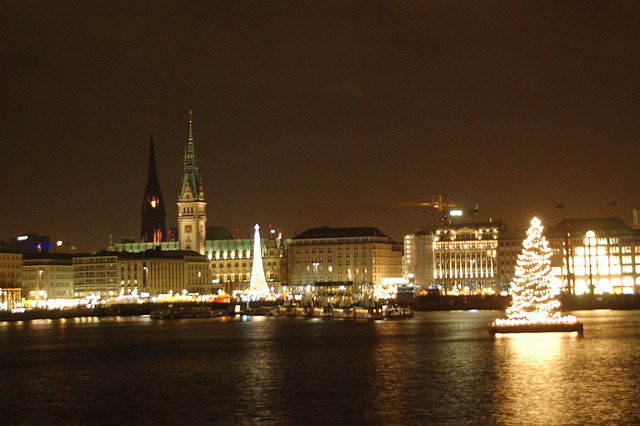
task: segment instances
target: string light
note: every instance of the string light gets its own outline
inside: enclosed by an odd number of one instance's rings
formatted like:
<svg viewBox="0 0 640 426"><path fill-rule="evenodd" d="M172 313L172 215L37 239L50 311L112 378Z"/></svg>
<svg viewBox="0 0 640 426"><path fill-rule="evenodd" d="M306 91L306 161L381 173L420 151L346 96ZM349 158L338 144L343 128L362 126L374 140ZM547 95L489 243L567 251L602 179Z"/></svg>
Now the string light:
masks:
<svg viewBox="0 0 640 426"><path fill-rule="evenodd" d="M271 292L266 281L262 258L262 253L259 229L261 229L257 223L254 228L255 229L254 238L253 260L252 269L250 280L250 285L247 291L247 295L252 298L265 298L270 296Z"/></svg>
<svg viewBox="0 0 640 426"><path fill-rule="evenodd" d="M542 234L543 228L540 220L534 217L531 221L531 226L527 232L527 237L523 242L522 253L518 255L517 265L515 271L515 279L511 284L513 303L506 311L508 319L497 319L495 325L566 324L574 323L578 320L573 316L562 316L560 312L560 303L553 297L551 283L552 276L550 267L552 252L546 239Z"/></svg>

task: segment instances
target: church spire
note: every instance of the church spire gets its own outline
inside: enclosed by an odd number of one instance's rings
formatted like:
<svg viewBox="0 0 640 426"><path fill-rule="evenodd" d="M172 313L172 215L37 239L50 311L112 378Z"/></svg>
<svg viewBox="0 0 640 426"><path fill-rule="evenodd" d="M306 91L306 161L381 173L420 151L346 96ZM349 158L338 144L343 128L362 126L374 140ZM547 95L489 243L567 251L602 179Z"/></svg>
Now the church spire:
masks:
<svg viewBox="0 0 640 426"><path fill-rule="evenodd" d="M153 135L151 132L150 139L149 164L148 167L148 174L147 185L158 185L157 173L156 166L155 153L153 139Z"/></svg>
<svg viewBox="0 0 640 426"><path fill-rule="evenodd" d="M141 236L142 241L147 242L162 242L166 240L166 230L165 219L166 215L164 205L161 188L158 182L154 146L152 133L150 139L148 178L144 192L141 217L142 217Z"/></svg>

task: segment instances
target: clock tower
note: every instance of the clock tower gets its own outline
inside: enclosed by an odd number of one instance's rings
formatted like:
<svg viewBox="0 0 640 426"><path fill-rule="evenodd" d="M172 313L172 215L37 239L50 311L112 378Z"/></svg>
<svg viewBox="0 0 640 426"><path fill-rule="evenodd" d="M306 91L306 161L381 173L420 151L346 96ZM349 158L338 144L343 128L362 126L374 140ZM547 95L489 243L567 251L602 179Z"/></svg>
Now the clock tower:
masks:
<svg viewBox="0 0 640 426"><path fill-rule="evenodd" d="M151 135L150 145L149 160L148 177L144 192L141 216L142 220L141 231L141 238L143 242L152 242L157 243L166 241L165 210L161 189L157 177L153 135Z"/></svg>
<svg viewBox="0 0 640 426"><path fill-rule="evenodd" d="M178 202L179 246L180 250L194 250L204 255L204 245L206 237L206 204L201 180L199 173L198 159L195 148L192 131L192 110L189 113L189 138L185 148L184 161L184 170Z"/></svg>

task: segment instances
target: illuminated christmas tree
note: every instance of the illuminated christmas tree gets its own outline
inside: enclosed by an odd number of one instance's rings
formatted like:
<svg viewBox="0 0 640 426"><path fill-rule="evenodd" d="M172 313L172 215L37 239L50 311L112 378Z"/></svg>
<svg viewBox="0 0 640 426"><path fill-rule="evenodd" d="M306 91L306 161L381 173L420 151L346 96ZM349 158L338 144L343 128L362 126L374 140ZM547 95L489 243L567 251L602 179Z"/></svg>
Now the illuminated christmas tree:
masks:
<svg viewBox="0 0 640 426"><path fill-rule="evenodd" d="M498 319L489 325L490 333L558 332L583 331L583 325L573 316L561 316L560 311L560 303L553 298L551 283L552 276L550 267L552 252L542 233L543 228L540 221L534 217L531 222L531 226L527 232L527 237L523 242L523 251L518 257L515 273L516 277L511 284L513 303L507 310L508 319Z"/></svg>
<svg viewBox="0 0 640 426"><path fill-rule="evenodd" d="M271 292L266 281L263 264L261 244L259 231L260 227L257 223L255 226L252 271L250 279L250 285L247 294L253 298L264 298L270 296Z"/></svg>
<svg viewBox="0 0 640 426"><path fill-rule="evenodd" d="M552 278L550 264L552 253L547 241L542 234L543 227L540 220L534 217L531 222L531 226L527 232L527 237L524 241L522 253L518 257L514 280L511 284L513 303L507 310L508 318L514 320L523 320L530 323L544 323L560 318L560 303L553 298L551 283Z"/></svg>

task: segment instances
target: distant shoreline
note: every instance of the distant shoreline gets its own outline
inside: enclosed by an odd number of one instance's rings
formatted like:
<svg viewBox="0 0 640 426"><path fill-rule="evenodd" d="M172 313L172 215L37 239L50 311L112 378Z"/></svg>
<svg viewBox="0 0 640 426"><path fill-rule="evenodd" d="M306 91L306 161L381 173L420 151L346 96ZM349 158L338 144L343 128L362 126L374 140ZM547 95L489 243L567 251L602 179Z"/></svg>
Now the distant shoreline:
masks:
<svg viewBox="0 0 640 426"><path fill-rule="evenodd" d="M26 321L40 319L64 319L94 317L129 316L148 315L151 310L167 307L169 303L147 303L143 304L114 304L106 307L63 309L40 309L28 310L23 313L0 312L0 321ZM511 301L510 296L485 296L479 295L457 296L447 296L438 294L406 298L400 302L412 307L417 311L447 311L470 310L491 310L504 311ZM560 299L563 311L595 310L599 309L630 310L640 309L640 295L606 295L598 296L584 295L578 296L562 295ZM233 302L231 303L205 303L207 307L219 310L226 310L233 316L236 304L246 307L246 303ZM251 302L250 307L255 308L261 306L275 306L276 302ZM192 307L197 304L187 302L171 303L175 307Z"/></svg>

